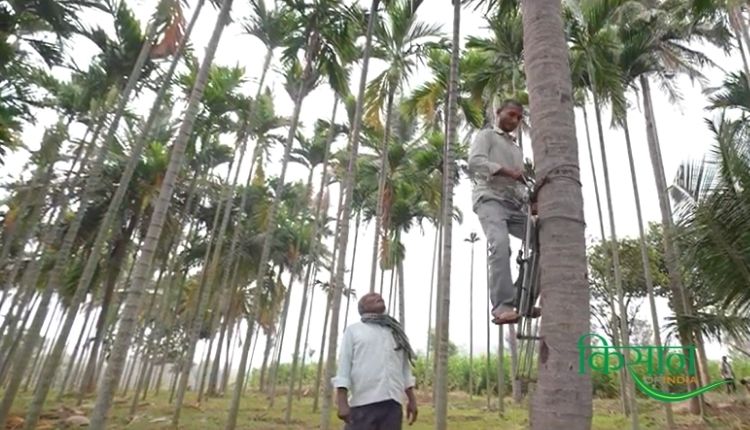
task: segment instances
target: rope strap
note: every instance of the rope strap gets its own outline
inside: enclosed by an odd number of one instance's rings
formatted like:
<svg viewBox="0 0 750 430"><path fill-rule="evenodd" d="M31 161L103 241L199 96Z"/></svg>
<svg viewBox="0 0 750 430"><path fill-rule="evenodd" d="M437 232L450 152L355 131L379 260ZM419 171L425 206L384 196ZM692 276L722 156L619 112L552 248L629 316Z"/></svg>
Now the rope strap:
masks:
<svg viewBox="0 0 750 430"><path fill-rule="evenodd" d="M572 182L582 188L582 184L578 178L572 176L565 171L572 170L579 171L579 166L572 164L561 164L553 168L543 177L541 181L537 182L536 186L531 196L531 201L536 203L539 192L545 184L553 181L562 180ZM539 218L537 222L540 229L543 222L552 219L562 219L581 224L585 226L586 224L584 219L571 216L561 215L551 215L543 218Z"/></svg>

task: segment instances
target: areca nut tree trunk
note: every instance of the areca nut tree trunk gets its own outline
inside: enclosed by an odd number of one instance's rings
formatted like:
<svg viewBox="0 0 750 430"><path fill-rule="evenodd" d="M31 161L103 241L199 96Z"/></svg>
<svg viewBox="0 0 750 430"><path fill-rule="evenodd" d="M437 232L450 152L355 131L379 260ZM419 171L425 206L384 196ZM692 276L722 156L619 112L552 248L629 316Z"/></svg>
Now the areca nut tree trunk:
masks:
<svg viewBox="0 0 750 430"><path fill-rule="evenodd" d="M287 169L291 156L291 152L304 98L308 92L307 83L313 71L313 62L316 49L312 47L308 47L305 53L305 65L300 82L288 135L285 145L280 174L278 180L273 201L269 212L266 230L256 278L256 285L260 286L266 276L267 264L270 257L271 247L276 226L276 219L282 196L285 177ZM230 406L229 415L225 426L225 430L234 430L239 412L239 405L242 393L242 382L235 383L235 389ZM250 339L252 335L253 325L249 324L236 379L238 381L244 380L248 360ZM258 288L257 294L261 294L262 288Z"/></svg>
<svg viewBox="0 0 750 430"><path fill-rule="evenodd" d="M329 343L326 365L323 402L321 409L321 430L328 430L330 426L330 413L333 401L333 388L330 382L336 371L336 356L339 331L339 319L342 291L345 273L349 231L349 220L351 216L353 195L356 175L356 165L359 148L359 142L362 123L363 106L371 52L373 31L378 17L377 10L381 0L372 0L369 15L362 62L362 67L357 98L355 107L354 122L351 129L349 162L342 187L344 197L341 212L341 224L336 239L338 243L338 252L330 307L332 313L330 322Z"/></svg>
<svg viewBox="0 0 750 430"><path fill-rule="evenodd" d="M468 238L463 240L471 244L470 261L470 281L469 304L469 362L469 388L470 400L472 397L474 392L473 375L474 375L473 368L473 311L473 292L474 270L474 253L475 243L479 240L479 236L473 231Z"/></svg>
<svg viewBox="0 0 750 430"><path fill-rule="evenodd" d="M221 281L221 285L235 285L234 279L230 278L231 272L236 272L239 262L239 258L235 253L239 241L241 228L239 228L241 219L238 215L230 244L229 255L230 261L223 266ZM273 47L269 47L266 53L260 78L257 91L250 110L247 116L252 120L253 114L260 99L270 65L273 58ZM249 197L250 185L253 175L253 163L262 145L259 140L253 150L250 171L249 169L246 185L241 196L239 208L244 208ZM218 362L220 349L217 349L217 353L209 384L209 393L215 394L216 388L216 381L218 374ZM234 294L225 294L222 298L222 304L220 305L221 313L226 315L231 304L231 298ZM224 331L222 330L219 340L220 346L224 337Z"/></svg>
<svg viewBox="0 0 750 430"><path fill-rule="evenodd" d="M375 284L379 251L379 240L381 235L383 216L383 204L386 181L388 175L387 171L389 167L388 158L388 154L392 112L395 87L392 86L387 96L386 111L386 120L383 132L383 140L381 148L380 162L378 175L378 190L376 206L375 223L375 232L373 242L373 249L371 265L370 282L369 292L375 292Z"/></svg>
<svg viewBox="0 0 750 430"><path fill-rule="evenodd" d="M545 305L538 359L538 384L530 407L530 428L536 430L553 428L590 429L592 416L592 388L590 374L579 374L577 370L579 354L577 347L578 336L590 331L589 294L586 280L585 227L573 103L573 95L568 50L563 25L560 0L522 0L525 53L525 67L529 92L532 145L538 181L544 185L539 191L539 199L540 289Z"/></svg>
<svg viewBox="0 0 750 430"><path fill-rule="evenodd" d="M188 332L188 349L184 358L180 379L178 386L176 407L172 419L173 425L178 426L181 409L189 378L196 347L203 324L202 318L210 301L207 293L213 286L218 270L218 265L224 250L223 244L230 218L234 201L234 192L239 176L240 169L246 152L246 145L246 138L241 144L240 155L231 185L225 190L223 215L219 229L216 235L212 258L204 262L205 282L204 288L200 288L196 313ZM218 344L217 351L221 350L221 344ZM217 210L221 213L221 202ZM221 284L216 287L222 288Z"/></svg>
<svg viewBox="0 0 750 430"><path fill-rule="evenodd" d="M654 293L653 278L651 271L648 247L644 230L642 212L640 202L640 197L633 155L627 116L625 115L622 126L623 126L633 189L639 232L639 239L644 276L650 308L650 313L654 337L654 344L657 348L661 348L662 344ZM671 429L675 427L671 404L666 401L664 405L667 423L667 427Z"/></svg>
<svg viewBox="0 0 750 430"><path fill-rule="evenodd" d="M687 316L690 308L683 286L682 277L675 241L675 235L671 204L668 193L668 186L665 175L654 115L649 81L647 75L640 75L639 80L641 85L646 127L647 142L653 170L662 221L665 262L669 278L669 287L672 294L672 305L675 311L678 323ZM693 341L689 330L680 330L679 334L682 345L688 345ZM701 406L698 398L694 397L691 401L691 412L696 413L700 412ZM685 354L691 354L690 350L685 350Z"/></svg>
<svg viewBox="0 0 750 430"><path fill-rule="evenodd" d="M126 84L121 93L115 113L102 145L98 150L95 160L91 167L77 211L76 216L66 231L62 244L56 254L55 263L51 272L47 286L44 291L30 328L27 334L21 355L25 359L17 360L12 373L11 381L4 394L3 402L0 406L0 423L4 423L11 408L27 366L29 362L25 357L31 357L36 345L41 327L47 312L52 295L62 283L68 260L72 252L75 240L82 224L84 216L101 179L100 177L108 150L114 139L120 120L124 113L128 101L140 78L151 48L151 42L156 33L156 25L152 21L145 32L143 44Z"/></svg>
<svg viewBox="0 0 750 430"><path fill-rule="evenodd" d="M327 213L321 213L323 204L324 188L328 181L328 167L330 155L330 148L334 140L336 125L335 121L339 99L335 96L333 109L331 115L331 120L326 140L319 193L316 200L315 209L313 216L313 228L311 236L312 242L310 252L312 259L308 266L306 275L304 281L304 289L300 311L293 358L291 369L290 379L285 412L285 421L288 425L291 419L295 380L297 376L301 339L304 326L305 311L307 307L308 295L308 291L311 287L310 282L310 276L313 266L317 266L317 255L318 245L320 241L319 234L319 227L322 223L320 218L327 219ZM311 175L314 168L314 166L311 166Z"/></svg>
<svg viewBox="0 0 750 430"><path fill-rule="evenodd" d="M448 93L448 106L447 131L445 139L445 156L443 162L443 202L441 220L443 230L442 261L438 287L440 299L436 306L438 310L436 349L437 354L436 367L436 386L435 413L436 417L435 426L436 430L447 430L448 384L448 377L449 322L452 255L453 189L454 167L454 143L458 140L457 131L458 122L457 111L459 84L460 32L461 1L454 0L453 36Z"/></svg>
<svg viewBox="0 0 750 430"><path fill-rule="evenodd" d="M134 146L127 164L101 223L85 266L65 318L61 334L57 339L53 351L46 361L39 382L35 388L33 401L29 406L24 427L32 430L35 426L62 356L68 336L78 313L78 308L85 297L89 285L93 279L99 260L100 253L108 237L118 211L122 203L146 143L149 138L151 130L158 115L169 85L167 85L174 73L205 0L200 0L187 29L180 43L177 51L164 78L164 84L160 88L155 98L148 117ZM89 371L89 374L93 381L93 371ZM98 348L94 348L92 354L95 354ZM151 45L147 39L144 44ZM103 313L102 318L107 318Z"/></svg>
<svg viewBox="0 0 750 430"><path fill-rule="evenodd" d="M107 415L120 379L137 321L139 310L146 287L151 277L153 260L170 205L174 188L183 163L188 142L192 132L209 73L224 27L228 24L232 0L223 0L216 24L206 50L205 55L195 80L181 126L173 145L170 159L152 215L140 255L135 265L133 276L127 292L116 335L113 344L106 372L97 393L96 403L91 417L90 428L97 430L104 430L106 423Z"/></svg>
<svg viewBox="0 0 750 430"><path fill-rule="evenodd" d="M605 143L603 133L601 114L601 105L596 85L592 85L592 92L599 139L605 190L610 228L610 244L614 278L615 293L617 297L619 316L613 315L619 321L620 341L624 349L629 347L629 332L627 324L627 311L624 301L624 294L622 284L622 275L619 254L619 244L616 232L614 213ZM624 365L621 369L622 382L625 386L625 391L631 419L631 428L635 430L639 428L636 398L632 379L628 377L629 370ZM591 82L596 82L594 77Z"/></svg>

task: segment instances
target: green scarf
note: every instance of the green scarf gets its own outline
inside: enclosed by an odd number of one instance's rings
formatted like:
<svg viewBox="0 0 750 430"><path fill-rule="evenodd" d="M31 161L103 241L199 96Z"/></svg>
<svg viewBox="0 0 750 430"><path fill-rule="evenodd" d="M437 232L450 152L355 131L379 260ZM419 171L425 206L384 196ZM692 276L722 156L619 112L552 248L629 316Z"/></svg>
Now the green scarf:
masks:
<svg viewBox="0 0 750 430"><path fill-rule="evenodd" d="M385 327L390 329L392 333L397 346L394 350L404 350L412 366L416 357L416 356L400 323L395 319L389 315L383 314L366 313L361 315L361 322L368 324L373 324Z"/></svg>

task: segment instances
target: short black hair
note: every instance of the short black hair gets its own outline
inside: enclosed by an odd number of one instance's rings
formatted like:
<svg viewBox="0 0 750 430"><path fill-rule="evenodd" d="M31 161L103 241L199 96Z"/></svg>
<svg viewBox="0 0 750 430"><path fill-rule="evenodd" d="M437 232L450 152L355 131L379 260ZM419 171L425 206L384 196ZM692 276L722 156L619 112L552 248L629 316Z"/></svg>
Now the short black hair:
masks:
<svg viewBox="0 0 750 430"><path fill-rule="evenodd" d="M499 112L508 107L514 107L520 109L522 112L524 109L523 104L517 100L515 99L505 99L495 112Z"/></svg>

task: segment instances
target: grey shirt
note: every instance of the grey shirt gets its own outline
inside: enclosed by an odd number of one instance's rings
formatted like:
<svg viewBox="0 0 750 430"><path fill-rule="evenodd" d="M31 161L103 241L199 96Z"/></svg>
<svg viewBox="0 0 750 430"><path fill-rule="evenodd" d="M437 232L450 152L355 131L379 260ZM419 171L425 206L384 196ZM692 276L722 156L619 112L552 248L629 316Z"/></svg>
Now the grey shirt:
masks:
<svg viewBox="0 0 750 430"><path fill-rule="evenodd" d="M479 132L475 137L471 146L468 162L469 171L474 182L472 197L474 211L482 199L498 201L511 204L519 208L525 204L528 199L525 186L512 178L500 175L492 175L502 167L524 170L522 154L520 148L509 134L499 129L486 129Z"/></svg>

